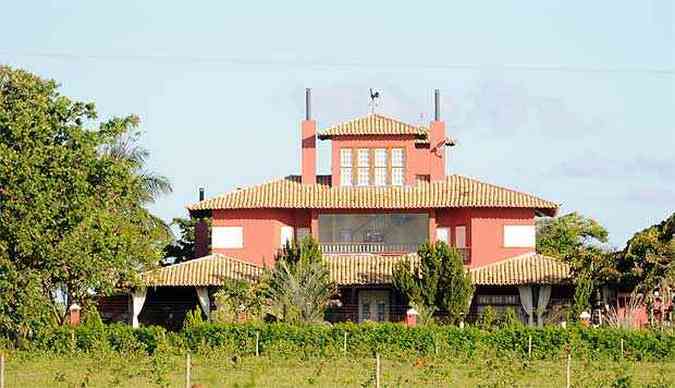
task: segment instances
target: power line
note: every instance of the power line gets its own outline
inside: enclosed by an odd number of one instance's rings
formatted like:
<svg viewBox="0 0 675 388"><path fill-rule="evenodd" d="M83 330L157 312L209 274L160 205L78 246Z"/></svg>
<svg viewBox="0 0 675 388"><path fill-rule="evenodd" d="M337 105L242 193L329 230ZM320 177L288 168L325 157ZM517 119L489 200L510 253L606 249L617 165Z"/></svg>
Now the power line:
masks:
<svg viewBox="0 0 675 388"><path fill-rule="evenodd" d="M417 69L422 70L497 70L574 73L602 73L635 74L670 76L675 75L675 68L623 67L593 67L562 65L506 64L498 65L458 63L448 64L408 63L378 63L356 62L336 62L298 59L280 59L276 60L252 58L157 55L117 55L77 54L62 52L22 52L0 51L0 55L9 56L72 60L147 62L159 64L190 64L269 67L277 66L294 67L321 68L333 69L340 68L348 69L385 68Z"/></svg>

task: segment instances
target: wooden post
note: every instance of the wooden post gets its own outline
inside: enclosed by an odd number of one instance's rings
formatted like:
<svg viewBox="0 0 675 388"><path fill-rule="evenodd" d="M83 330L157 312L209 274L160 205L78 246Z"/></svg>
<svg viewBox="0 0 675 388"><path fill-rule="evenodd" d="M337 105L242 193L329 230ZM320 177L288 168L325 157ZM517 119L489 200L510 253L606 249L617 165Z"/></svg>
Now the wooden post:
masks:
<svg viewBox="0 0 675 388"><path fill-rule="evenodd" d="M621 357L623 360L624 356L624 340L625 339L621 338L620 343Z"/></svg>
<svg viewBox="0 0 675 388"><path fill-rule="evenodd" d="M375 374L376 372L375 378L375 382L376 388L380 388L380 357L379 353L376 353L376 369Z"/></svg>
<svg viewBox="0 0 675 388"><path fill-rule="evenodd" d="M570 388L571 386L571 353L569 353L568 356L567 360L566 377L566 388Z"/></svg>
<svg viewBox="0 0 675 388"><path fill-rule="evenodd" d="M347 355L347 333L345 330L344 334L343 351L344 355Z"/></svg>
<svg viewBox="0 0 675 388"><path fill-rule="evenodd" d="M256 357L260 356L259 355L259 332L256 332Z"/></svg>
<svg viewBox="0 0 675 388"><path fill-rule="evenodd" d="M186 388L191 388L191 357L189 352L187 353L186 362Z"/></svg>
<svg viewBox="0 0 675 388"><path fill-rule="evenodd" d="M4 382L5 378L4 379L5 373L4 375L5 367L5 357L4 353L0 353L0 388L4 388L5 386Z"/></svg>
<svg viewBox="0 0 675 388"><path fill-rule="evenodd" d="M528 358L531 358L532 344L532 336L530 335L528 339Z"/></svg>

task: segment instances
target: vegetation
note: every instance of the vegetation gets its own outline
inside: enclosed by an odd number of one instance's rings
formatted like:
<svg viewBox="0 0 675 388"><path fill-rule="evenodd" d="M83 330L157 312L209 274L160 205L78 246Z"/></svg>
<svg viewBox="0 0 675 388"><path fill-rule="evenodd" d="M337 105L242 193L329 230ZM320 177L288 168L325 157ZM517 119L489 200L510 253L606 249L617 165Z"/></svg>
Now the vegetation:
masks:
<svg viewBox="0 0 675 388"><path fill-rule="evenodd" d="M174 218L169 226L177 227L179 231L179 238L172 241L164 247L164 264L175 264L196 258L196 230L198 222L205 222L207 228L210 228L211 218L203 217L194 217L190 218Z"/></svg>
<svg viewBox="0 0 675 388"><path fill-rule="evenodd" d="M138 353L119 354L102 352L64 355L30 354L20 352L10 354L7 361L6 382L8 387L131 387L185 386L186 357L184 353L168 352L160 359ZM205 351L191 355L191 380L195 387L285 387L332 386L361 387L374 386L374 361L372 357L319 357L301 354L286 358L263 356L234 357L229 352ZM565 359L543 361L518 359L485 351L478 354L454 357L438 356L381 357L381 386L424 387L507 387L518 386L541 387L565 387ZM594 387L621 387L640 386L656 388L669 387L675 374L675 363L631 362L604 360L597 361L573 357L571 367L571 381L573 386Z"/></svg>
<svg viewBox="0 0 675 388"><path fill-rule="evenodd" d="M143 207L160 194L169 191L170 187L166 179L143 169L147 152L138 146L138 117L129 116L98 122L94 104L76 101L60 94L56 82L43 79L28 72L0 66L0 296L0 335L18 340L36 335L39 330L63 322L67 305L75 301L86 308L96 295L110 294L120 286L137 284L139 271L157 263L169 234L165 225Z"/></svg>
<svg viewBox="0 0 675 388"><path fill-rule="evenodd" d="M455 248L451 248L445 243L441 241L432 244L427 243L421 246L417 252L420 259L420 265L417 274L411 274L409 264L402 262L395 269L393 275L395 287L410 301L410 305L417 309L421 323L428 323L432 321L435 313L440 311L447 313L447 318L450 323L457 323L462 321L469 308L469 303L473 295L474 289L469 276L464 268L462 254Z"/></svg>
<svg viewBox="0 0 675 388"><path fill-rule="evenodd" d="M215 298L217 309L212 315L212 320L216 322L227 323L232 323L239 322L241 317L248 321L259 321L263 319L266 312L266 285L262 283L252 283L240 280L231 280L225 282L224 286L215 294Z"/></svg>
<svg viewBox="0 0 675 388"><path fill-rule="evenodd" d="M266 294L268 301L269 313L282 322L308 323L323 322L325 311L330 300L336 294L336 285L331 282L328 268L322 259L321 252L317 243L312 237L306 237L299 244L295 242L286 244L281 253L276 259L274 266L270 272L264 277L263 281L266 286Z"/></svg>

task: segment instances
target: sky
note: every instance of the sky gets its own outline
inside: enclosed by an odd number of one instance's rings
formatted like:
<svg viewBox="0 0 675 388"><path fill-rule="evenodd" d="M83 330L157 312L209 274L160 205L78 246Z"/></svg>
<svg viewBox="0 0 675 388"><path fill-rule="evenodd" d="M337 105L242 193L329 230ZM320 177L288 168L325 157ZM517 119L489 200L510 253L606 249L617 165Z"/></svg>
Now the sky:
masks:
<svg viewBox="0 0 675 388"><path fill-rule="evenodd" d="M197 200L198 187L203 186L209 196L299 172L299 124L304 112L304 88L312 88L313 117L321 128L368 113L368 88L382 90L379 112L415 124L426 124L432 116L433 89L440 88L447 134L458 141L447 155L447 171L532 193L562 204L561 214L576 211L594 218L609 229L611 246L621 247L634 232L663 220L675 210L675 6L671 0L621 1L545 1L401 2L367 1L312 2L32 1L0 0L0 63L23 68L59 82L62 93L78 100L95 102L101 119L136 113L142 119L142 144L152 153L147 168L171 179L174 192L158 199L150 209L167 221L188 215L185 206ZM319 173L329 171L329 142L320 142Z"/></svg>

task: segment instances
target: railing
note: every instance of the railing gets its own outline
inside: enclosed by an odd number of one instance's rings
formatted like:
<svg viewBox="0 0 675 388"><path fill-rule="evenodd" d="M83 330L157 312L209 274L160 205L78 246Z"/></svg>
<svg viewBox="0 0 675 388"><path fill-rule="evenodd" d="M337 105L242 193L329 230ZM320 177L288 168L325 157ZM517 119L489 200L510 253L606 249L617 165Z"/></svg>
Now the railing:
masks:
<svg viewBox="0 0 675 388"><path fill-rule="evenodd" d="M419 244L403 244L381 243L320 243L320 248L323 254L360 254L367 253L378 254L409 253L415 252L418 250ZM464 259L464 263L468 264L470 260L470 248L458 248Z"/></svg>
<svg viewBox="0 0 675 388"><path fill-rule="evenodd" d="M350 254L373 253L405 253L416 252L418 248L418 244L403 244L381 243L320 243L320 248L323 253L328 254Z"/></svg>

